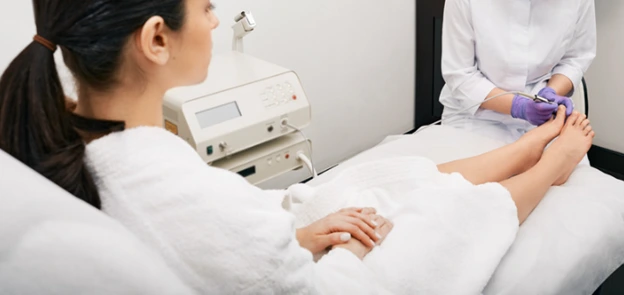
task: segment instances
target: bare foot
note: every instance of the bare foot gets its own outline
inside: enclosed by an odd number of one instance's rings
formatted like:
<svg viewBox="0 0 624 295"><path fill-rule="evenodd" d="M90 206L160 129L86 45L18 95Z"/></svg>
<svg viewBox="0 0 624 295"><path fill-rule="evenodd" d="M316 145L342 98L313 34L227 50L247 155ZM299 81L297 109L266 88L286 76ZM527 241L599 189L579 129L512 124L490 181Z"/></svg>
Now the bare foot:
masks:
<svg viewBox="0 0 624 295"><path fill-rule="evenodd" d="M530 152L526 162L525 171L533 167L541 158L545 148L552 140L560 134L564 126L566 116L565 114L565 106L559 106L556 117L550 120L542 125L531 130L524 135L518 140L517 144L521 145L522 149Z"/></svg>
<svg viewBox="0 0 624 295"><path fill-rule="evenodd" d="M568 119L560 135L553 143L544 154L544 159L549 157L560 160L557 162L561 163L561 176L555 181L553 185L561 185L566 182L578 164L591 147L595 134L586 116L574 111Z"/></svg>

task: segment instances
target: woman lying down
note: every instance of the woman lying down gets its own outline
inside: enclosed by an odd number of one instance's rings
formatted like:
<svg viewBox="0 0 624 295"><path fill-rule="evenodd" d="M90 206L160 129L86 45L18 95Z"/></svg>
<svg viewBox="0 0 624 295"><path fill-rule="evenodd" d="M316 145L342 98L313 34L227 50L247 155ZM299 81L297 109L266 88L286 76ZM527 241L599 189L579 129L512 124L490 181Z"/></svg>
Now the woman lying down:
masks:
<svg viewBox="0 0 624 295"><path fill-rule="evenodd" d="M424 158L406 158L366 164L346 172L336 180L315 190L315 197L290 212L281 207L284 193L264 192L235 174L207 166L186 142L162 129L162 96L170 88L204 81L211 58L211 32L219 23L209 0L34 0L37 36L6 70L0 82L0 147L77 197L117 219L166 259L170 267L200 294L479 294L513 240L518 228L544 196L551 185L564 183L591 145L594 134L586 118L574 112L567 120L562 106L555 118L512 144L486 154L437 166ZM67 110L53 56L58 44L65 62L77 80L79 97L75 111ZM558 136L555 142L544 152L545 145ZM316 262L313 254L324 254ZM367 174L356 172L366 168Z"/></svg>

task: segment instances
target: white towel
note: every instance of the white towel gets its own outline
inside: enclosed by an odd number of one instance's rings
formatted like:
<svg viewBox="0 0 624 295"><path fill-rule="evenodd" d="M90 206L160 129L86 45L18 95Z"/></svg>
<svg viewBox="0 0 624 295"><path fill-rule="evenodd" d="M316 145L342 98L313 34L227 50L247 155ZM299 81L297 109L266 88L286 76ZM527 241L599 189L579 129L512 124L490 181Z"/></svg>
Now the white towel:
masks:
<svg viewBox="0 0 624 295"><path fill-rule="evenodd" d="M160 252L169 264L185 282L203 294L384 294L388 290L395 294L479 294L513 240L518 227L515 207L507 191L498 184L473 186L458 175L442 175L431 161L420 158L404 158L364 164L345 171L333 181L316 189L303 192L291 189L286 200L280 191L265 192L249 184L237 174L207 166L190 146L176 136L158 128L143 127L113 134L93 142L87 146L87 161L100 189L104 211L120 221L146 243ZM348 251L341 249L332 251L315 263L310 252L300 247L295 237L295 226L307 224L343 207L350 206L373 206L394 221L395 227L385 242L370 253L363 262ZM281 207L290 205L289 198L302 203L290 208L298 218Z"/></svg>
<svg viewBox="0 0 624 295"><path fill-rule="evenodd" d="M368 255L364 261L366 266L375 272L381 283L396 294L480 294L514 240L518 229L517 211L508 191L498 184L473 185L457 174L450 175L439 173L435 164L427 159L414 157L401 157L370 162L354 166L342 172L331 181L314 188L290 190L291 198L306 200L301 204L293 206L299 226L304 226L330 213L346 207L376 207L379 213L390 218L396 225L383 244ZM298 197L297 192L305 191L306 197Z"/></svg>

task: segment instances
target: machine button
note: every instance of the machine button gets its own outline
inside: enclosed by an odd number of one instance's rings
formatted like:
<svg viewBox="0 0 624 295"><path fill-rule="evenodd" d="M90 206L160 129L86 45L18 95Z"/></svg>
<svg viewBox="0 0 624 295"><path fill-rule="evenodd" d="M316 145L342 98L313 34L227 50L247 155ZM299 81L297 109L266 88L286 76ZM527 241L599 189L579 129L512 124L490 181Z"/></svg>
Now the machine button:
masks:
<svg viewBox="0 0 624 295"><path fill-rule="evenodd" d="M213 150L213 146L211 145L212 146L208 146L207 149L207 155L212 155L214 151Z"/></svg>
<svg viewBox="0 0 624 295"><path fill-rule="evenodd" d="M276 158L276 162L280 162L281 160L281 156L277 156Z"/></svg>
<svg viewBox="0 0 624 295"><path fill-rule="evenodd" d="M272 132L274 129L274 128L272 125L268 127L267 130L268 132Z"/></svg>
<svg viewBox="0 0 624 295"><path fill-rule="evenodd" d="M267 162L269 166L271 166L273 162L272 159L268 159Z"/></svg>

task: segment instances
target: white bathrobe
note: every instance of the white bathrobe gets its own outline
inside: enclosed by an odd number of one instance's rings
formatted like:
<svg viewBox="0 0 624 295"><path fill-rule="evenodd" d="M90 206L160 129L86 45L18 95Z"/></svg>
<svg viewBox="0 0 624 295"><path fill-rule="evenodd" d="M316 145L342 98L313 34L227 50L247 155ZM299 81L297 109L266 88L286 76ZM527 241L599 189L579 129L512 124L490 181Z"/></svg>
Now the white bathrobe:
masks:
<svg viewBox="0 0 624 295"><path fill-rule="evenodd" d="M263 191L249 184L239 175L207 166L186 142L160 128L143 127L112 134L87 145L87 161L99 188L104 211L122 223L148 245L159 251L179 277L201 294L479 294L482 290L515 237L518 226L515 206L507 191L498 184L473 186L458 175L440 174L432 162L419 158L406 158L366 164L346 171L332 181L314 190L314 197L292 207L283 197L299 199L291 191ZM375 249L362 261L345 249L332 250L315 263L309 251L299 246L295 233L296 228L310 223L338 209L355 205L373 206L393 220L395 227L383 244ZM284 209L283 204L289 205L291 212Z"/></svg>

